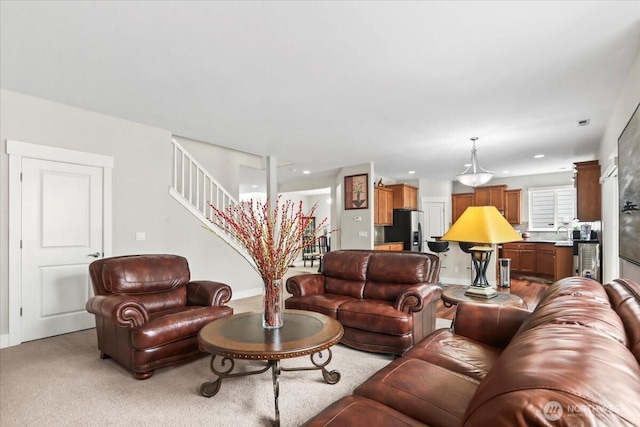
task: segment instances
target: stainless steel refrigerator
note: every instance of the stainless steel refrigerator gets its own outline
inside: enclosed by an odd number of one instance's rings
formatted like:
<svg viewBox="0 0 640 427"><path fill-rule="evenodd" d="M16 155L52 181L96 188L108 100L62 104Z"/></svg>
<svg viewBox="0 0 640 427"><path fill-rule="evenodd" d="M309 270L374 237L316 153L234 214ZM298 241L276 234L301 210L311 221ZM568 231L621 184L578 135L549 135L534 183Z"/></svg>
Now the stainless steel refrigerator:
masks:
<svg viewBox="0 0 640 427"><path fill-rule="evenodd" d="M403 242L405 251L422 251L422 211L399 209L394 209L393 214L393 226L385 226L385 242Z"/></svg>

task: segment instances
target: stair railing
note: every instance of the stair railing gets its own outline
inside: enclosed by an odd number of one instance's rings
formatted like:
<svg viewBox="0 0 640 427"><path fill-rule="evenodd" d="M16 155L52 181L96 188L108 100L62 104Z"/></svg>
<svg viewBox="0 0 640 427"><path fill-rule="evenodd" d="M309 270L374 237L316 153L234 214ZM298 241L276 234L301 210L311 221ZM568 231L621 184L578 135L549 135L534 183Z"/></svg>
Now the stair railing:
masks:
<svg viewBox="0 0 640 427"><path fill-rule="evenodd" d="M169 194L190 212L200 220L204 226L215 233L253 264L253 261L244 248L233 235L216 216L209 203L213 204L217 208L224 211L240 203L196 161L176 139L172 137L173 151L173 173L172 182L169 188Z"/></svg>

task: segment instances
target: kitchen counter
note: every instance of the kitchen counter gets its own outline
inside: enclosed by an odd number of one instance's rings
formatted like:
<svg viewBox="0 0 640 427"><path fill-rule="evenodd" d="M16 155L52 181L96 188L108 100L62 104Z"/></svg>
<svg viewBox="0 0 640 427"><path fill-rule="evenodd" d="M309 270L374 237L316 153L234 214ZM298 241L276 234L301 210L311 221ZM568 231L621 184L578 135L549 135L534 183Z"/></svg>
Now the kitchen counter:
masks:
<svg viewBox="0 0 640 427"><path fill-rule="evenodd" d="M526 239L522 241L517 243L548 243L555 244L555 246L561 246L572 247L574 243L570 240L553 240L533 239Z"/></svg>

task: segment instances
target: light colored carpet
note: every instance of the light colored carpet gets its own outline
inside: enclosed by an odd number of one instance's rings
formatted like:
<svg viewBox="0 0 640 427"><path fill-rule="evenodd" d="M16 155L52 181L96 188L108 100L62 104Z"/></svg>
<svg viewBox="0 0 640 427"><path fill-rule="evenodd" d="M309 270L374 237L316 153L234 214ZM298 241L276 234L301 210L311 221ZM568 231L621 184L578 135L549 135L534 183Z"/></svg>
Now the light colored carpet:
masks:
<svg viewBox="0 0 640 427"><path fill-rule="evenodd" d="M160 369L149 380L139 381L112 359L103 360L99 358L95 329L91 329L30 342L0 350L0 426L116 426L123 425L146 426L270 426L274 415L274 399L271 373L229 379L223 383L218 394L210 398L203 397L199 391L201 383L215 379L209 368L210 357L204 357L188 363ZM280 402L281 426L298 426L341 397L347 395L374 373L393 360L392 356L361 352L339 344L333 347L333 358L327 369L338 370L343 378L335 385L325 384L320 371L282 372L280 379ZM255 310L260 303L261 296L231 302L237 312ZM310 366L309 357L282 360L281 367ZM257 362L239 361L236 368L255 369ZM438 327L450 327L450 321L438 319Z"/></svg>

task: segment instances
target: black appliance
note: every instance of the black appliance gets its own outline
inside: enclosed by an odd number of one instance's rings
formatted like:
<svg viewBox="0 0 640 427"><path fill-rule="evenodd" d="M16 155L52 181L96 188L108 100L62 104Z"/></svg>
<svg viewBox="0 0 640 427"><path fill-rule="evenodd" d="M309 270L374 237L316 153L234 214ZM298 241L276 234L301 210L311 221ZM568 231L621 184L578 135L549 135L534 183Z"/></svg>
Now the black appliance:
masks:
<svg viewBox="0 0 640 427"><path fill-rule="evenodd" d="M403 242L404 246L404 250L422 252L422 211L399 209L394 209L393 214L393 226L385 226L385 242Z"/></svg>

